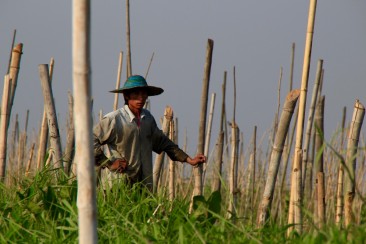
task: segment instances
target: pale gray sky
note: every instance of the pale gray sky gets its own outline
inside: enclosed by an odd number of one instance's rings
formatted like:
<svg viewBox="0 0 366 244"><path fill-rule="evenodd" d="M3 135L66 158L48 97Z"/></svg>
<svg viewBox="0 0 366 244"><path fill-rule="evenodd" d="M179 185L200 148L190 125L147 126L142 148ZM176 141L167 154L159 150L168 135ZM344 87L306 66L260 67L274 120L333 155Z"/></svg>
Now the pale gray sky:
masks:
<svg viewBox="0 0 366 244"><path fill-rule="evenodd" d="M228 71L227 100L228 118L232 117L233 67L236 66L237 90L237 123L244 134L245 146L249 143L254 126L258 125L258 138L266 134L271 126L277 106L277 87L281 65L283 69L281 108L288 89L292 42L296 42L294 88L300 87L309 1L279 0L275 1L241 0L222 1L216 0L188 0L182 1L157 0L153 1L130 1L133 73L144 75L153 51L155 55L147 80L152 85L160 86L166 90L162 95L152 98L151 110L157 119L162 115L166 105L171 105L179 121L180 145L183 141L183 133L186 128L188 133L189 152L193 155L196 146L201 92L207 39L214 39L213 60L209 93L216 92L216 109L213 125L215 133L219 124L218 118L221 101L221 87L224 70ZM67 92L72 90L71 57L71 1L42 0L2 0L0 11L0 73L5 76L13 31L17 29L16 43L22 42L24 47L12 118L18 112L23 129L27 109L30 110L30 130L38 131L43 109L43 99L38 71L38 64L48 63L52 56L55 60L53 85L61 135L64 139L67 110ZM366 102L366 2L362 0L318 0L315 24L312 58L308 89L311 93L314 81L317 59L323 59L325 71L323 93L326 97L325 106L325 123L328 140L340 124L343 106L347 106L347 122L351 119L354 101L358 98L365 106ZM92 87L95 115L101 108L105 114L113 108L113 95L107 92L115 87L119 51L125 51L125 0L98 1L94 0L92 4L91 27ZM214 133L211 142L212 146L218 135ZM123 67L122 84L127 75Z"/></svg>

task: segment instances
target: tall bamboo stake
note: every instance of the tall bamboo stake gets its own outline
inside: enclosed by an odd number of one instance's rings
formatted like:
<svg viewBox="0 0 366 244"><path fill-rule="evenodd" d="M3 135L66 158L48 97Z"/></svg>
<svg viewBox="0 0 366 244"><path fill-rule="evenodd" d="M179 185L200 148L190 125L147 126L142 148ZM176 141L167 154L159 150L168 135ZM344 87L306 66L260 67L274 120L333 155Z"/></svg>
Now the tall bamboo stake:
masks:
<svg viewBox="0 0 366 244"><path fill-rule="evenodd" d="M169 162L169 200L172 201L175 199L175 163L174 161L170 159ZM170 121L170 127L169 136L172 141L176 141L174 139L174 120Z"/></svg>
<svg viewBox="0 0 366 244"><path fill-rule="evenodd" d="M46 152L48 137L48 128L47 115L45 107L44 108L40 134L38 151L37 160L37 170L40 170L43 166ZM53 76L54 62L54 58L52 57L50 61L49 71L50 83L51 84L52 84Z"/></svg>
<svg viewBox="0 0 366 244"><path fill-rule="evenodd" d="M73 101L73 97L71 93L72 92L68 92L68 103L69 117L68 121L69 121L68 125L67 134L67 138L65 150L64 161L64 166L66 174L69 175L70 173L71 165L74 154L75 137L74 124L74 111L73 107L74 107Z"/></svg>
<svg viewBox="0 0 366 244"><path fill-rule="evenodd" d="M9 118L7 119L7 123L9 123L14 99L15 95L15 91L17 86L18 77L20 66L21 57L22 53L23 45L24 44L20 43L13 48L11 62L9 73L10 77L8 78L11 80L11 84L8 107L9 106L8 110Z"/></svg>
<svg viewBox="0 0 366 244"><path fill-rule="evenodd" d="M4 82L3 94L2 99L1 115L0 128L0 181L4 182L6 174L6 162L7 142L7 132L8 126L7 128L8 110L8 106L10 91L10 79L9 75L5 75Z"/></svg>
<svg viewBox="0 0 366 244"><path fill-rule="evenodd" d="M352 121L350 127L348 136L347 151L346 159L347 173L344 180L344 193L345 191L344 200L345 204L344 208L345 218L345 226L347 227L353 223L354 219L352 207L355 194L355 172L356 162L357 150L360 134L361 129L365 113L365 108L357 99L354 106Z"/></svg>
<svg viewBox="0 0 366 244"><path fill-rule="evenodd" d="M237 192L238 164L238 157L239 135L239 129L237 125L235 120L236 112L236 76L235 67L234 65L233 72L234 89L233 104L233 116L231 124L232 129L231 138L232 138L231 143L232 148L231 155L231 159L229 179L229 185L230 199L228 209L228 218L232 218L232 217L236 216L237 212L236 208L237 202L237 196L238 190Z"/></svg>
<svg viewBox="0 0 366 244"><path fill-rule="evenodd" d="M316 8L317 0L310 0L308 22L303 66L300 97L299 106L299 117L297 122L296 137L295 149L294 158L294 164L292 172L291 190L289 217L288 224L295 224L296 231L300 234L302 233L302 213L301 209L302 201L302 161L301 163L302 155L302 143L303 133L304 119L306 103L306 99L308 83L308 79L311 57L311 53L313 37L315 17ZM293 226L288 229L288 234L293 230ZM294 210L292 213L290 210Z"/></svg>
<svg viewBox="0 0 366 244"><path fill-rule="evenodd" d="M344 169L342 164L340 161L338 168L337 192L336 213L335 220L337 227L341 227L343 212L344 203L343 200L343 187L344 173ZM341 129L341 136L340 141L341 139L340 147L340 151L343 152L344 140L345 123L346 115L346 107L344 107L343 110L342 120Z"/></svg>
<svg viewBox="0 0 366 244"><path fill-rule="evenodd" d="M119 61L117 75L116 85L116 89L119 89L120 87L121 76L123 61L123 52L121 51L119 55ZM114 102L113 110L117 110L118 106L118 102L119 94L117 93L115 93Z"/></svg>
<svg viewBox="0 0 366 244"><path fill-rule="evenodd" d="M204 67L204 73L202 89L201 104L200 117L198 137L197 152L203 154L204 152L204 148L206 129L207 102L208 98L209 84L211 69L212 59L213 47L214 43L212 39L208 39L207 43L206 54L206 59ZM192 197L202 195L203 188L202 179L202 164L198 164L200 165L193 167L194 177L194 188ZM193 205L193 201L191 201L190 210L191 212Z"/></svg>
<svg viewBox="0 0 366 244"><path fill-rule="evenodd" d="M73 29L72 36L73 46L72 50L73 74L74 104L75 140L76 149L75 156L75 161L77 164L78 194L77 205L79 213L78 219L79 225L79 243L86 244L98 243L97 230L96 186L95 173L94 167L95 163L93 152L92 139L91 94L90 66L90 0L73 0Z"/></svg>
<svg viewBox="0 0 366 244"><path fill-rule="evenodd" d="M47 115L48 125L50 137L50 144L53 150L54 155L53 160L54 166L57 168L62 168L63 164L62 163L62 152L61 147L59 130L56 113L55 105L53 97L53 94L49 80L49 72L47 64L40 64L39 67L39 71L42 87L44 99L45 106Z"/></svg>
<svg viewBox="0 0 366 244"><path fill-rule="evenodd" d="M153 171L153 192L157 192L159 182L161 175L161 170L164 159L164 157L165 153L163 152L159 154L158 154L155 159ZM170 122L173 120L173 111L171 107L169 106L168 105L165 109L164 114L162 126L162 130L165 135L169 135Z"/></svg>
<svg viewBox="0 0 366 244"><path fill-rule="evenodd" d="M316 164L316 168L317 198L317 213L318 227L321 228L325 225L325 186L324 177L325 179L324 172L324 147L323 149L324 143L324 101L325 97L323 95L317 105L315 117L315 121L314 121L316 129L315 134L316 132L315 142L316 160L317 158Z"/></svg>
<svg viewBox="0 0 366 244"><path fill-rule="evenodd" d="M317 68L316 77L313 89L312 96L308 118L305 136L303 155L302 161L303 163L302 167L303 173L303 191L305 194L305 189L308 194L305 195L307 199L309 199L311 194L309 190L310 188L309 184L311 184L310 179L310 177L306 178L307 176L306 172L308 167L308 160L310 144L311 133L313 124L315 110L315 106L318 99L318 93L321 76L323 64L323 60L321 59L319 60L318 61Z"/></svg>
<svg viewBox="0 0 366 244"><path fill-rule="evenodd" d="M272 203L278 171L281 160L284 145L290 124L293 113L295 109L298 98L300 94L300 90L293 90L287 95L286 100L284 104L282 113L280 118L279 125L272 151L269 165L268 174L260 206L258 212L257 225L258 227L263 226L266 222L268 220Z"/></svg>
<svg viewBox="0 0 366 244"><path fill-rule="evenodd" d="M222 163L224 144L224 122L225 116L224 112L225 108L226 85L227 72L225 70L224 74L224 78L222 86L222 95L221 114L220 119L219 134L218 138L215 164L214 169L214 174L212 184L212 192L219 191L220 191L221 187L222 169Z"/></svg>
<svg viewBox="0 0 366 244"><path fill-rule="evenodd" d="M130 21L130 1L128 0L126 0L126 41L127 61L127 70L126 75L127 73L127 78L131 76L132 74L132 70L131 51L131 40Z"/></svg>
<svg viewBox="0 0 366 244"><path fill-rule="evenodd" d="M210 143L212 124L214 112L215 101L216 93L212 93L211 96L211 100L209 114L207 126L206 134L204 151L204 155L207 155L208 158L209 152ZM207 161L203 166L203 184L205 181L205 177L207 166Z"/></svg>

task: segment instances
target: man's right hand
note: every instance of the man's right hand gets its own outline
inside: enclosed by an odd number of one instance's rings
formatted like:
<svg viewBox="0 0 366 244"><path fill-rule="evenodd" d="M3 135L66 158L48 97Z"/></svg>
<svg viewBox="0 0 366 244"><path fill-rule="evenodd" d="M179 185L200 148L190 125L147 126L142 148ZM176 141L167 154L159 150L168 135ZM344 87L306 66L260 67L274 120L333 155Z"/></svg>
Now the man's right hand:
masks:
<svg viewBox="0 0 366 244"><path fill-rule="evenodd" d="M124 159L117 159L108 167L111 171L119 173L124 173L127 168L127 161Z"/></svg>

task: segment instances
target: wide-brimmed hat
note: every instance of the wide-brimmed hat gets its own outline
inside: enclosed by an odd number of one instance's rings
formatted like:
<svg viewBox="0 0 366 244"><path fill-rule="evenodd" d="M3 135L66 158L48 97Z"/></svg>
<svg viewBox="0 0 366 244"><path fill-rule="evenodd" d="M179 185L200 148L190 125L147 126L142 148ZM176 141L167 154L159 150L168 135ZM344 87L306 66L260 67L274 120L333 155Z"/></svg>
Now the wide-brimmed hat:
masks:
<svg viewBox="0 0 366 244"><path fill-rule="evenodd" d="M153 96L161 94L164 90L162 88L153 86L149 86L146 81L145 78L139 75L135 75L128 77L128 78L125 82L123 87L121 88L110 91L110 92L115 93L123 93L129 90L137 88L143 88L147 90L148 94L148 96Z"/></svg>

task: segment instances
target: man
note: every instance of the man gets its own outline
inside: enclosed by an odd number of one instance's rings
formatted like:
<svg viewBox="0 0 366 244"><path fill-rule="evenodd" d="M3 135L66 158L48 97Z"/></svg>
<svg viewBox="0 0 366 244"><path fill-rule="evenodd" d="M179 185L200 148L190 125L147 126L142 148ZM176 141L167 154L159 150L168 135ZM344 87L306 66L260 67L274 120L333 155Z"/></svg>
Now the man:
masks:
<svg viewBox="0 0 366 244"><path fill-rule="evenodd" d="M149 111L143 108L148 97L158 95L164 92L162 88L147 85L145 78L136 74L128 78L122 88L110 91L114 93L122 93L125 100L125 105L121 108L106 115L93 129L94 139L94 152L97 164L107 168L111 171L121 174L125 174L131 184L141 182L146 185L149 189L152 189L153 177L152 152L160 153L164 151L174 161L186 162L193 166L205 162L206 158L203 154L198 154L192 159L174 143L158 128L154 118Z"/></svg>

